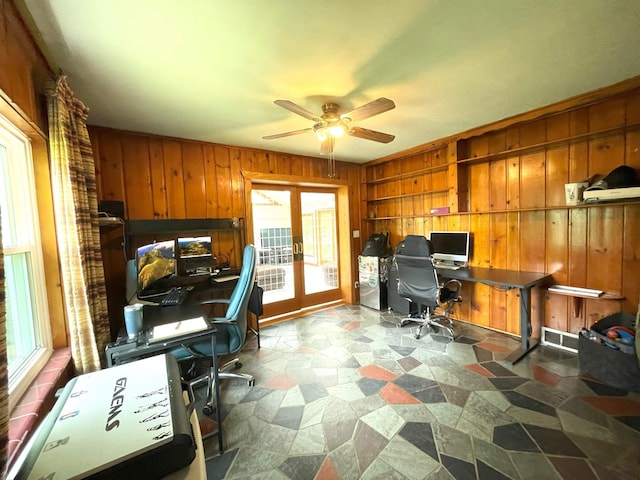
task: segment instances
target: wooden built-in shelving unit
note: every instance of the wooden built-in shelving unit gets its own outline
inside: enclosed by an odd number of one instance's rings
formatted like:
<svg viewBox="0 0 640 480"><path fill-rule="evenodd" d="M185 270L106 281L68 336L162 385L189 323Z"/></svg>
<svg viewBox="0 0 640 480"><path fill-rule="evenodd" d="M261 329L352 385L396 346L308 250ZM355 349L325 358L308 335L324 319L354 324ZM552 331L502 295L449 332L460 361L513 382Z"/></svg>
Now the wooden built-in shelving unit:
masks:
<svg viewBox="0 0 640 480"><path fill-rule="evenodd" d="M574 333L601 317L619 310L636 312L640 295L637 273L640 269L640 199L613 200L566 205L564 185L606 175L621 164L631 166L640 174L640 81L639 77L614 86L443 139L365 165L361 177L361 214L364 238L375 232L389 232L392 247L409 234L425 234L437 230L471 231L475 240L471 266L550 273L556 283L582 285L606 292L598 298L547 294L536 306L543 326ZM483 285L467 286L460 319L516 334L519 298L512 294L493 290ZM448 213L430 213L438 207L448 207Z"/></svg>

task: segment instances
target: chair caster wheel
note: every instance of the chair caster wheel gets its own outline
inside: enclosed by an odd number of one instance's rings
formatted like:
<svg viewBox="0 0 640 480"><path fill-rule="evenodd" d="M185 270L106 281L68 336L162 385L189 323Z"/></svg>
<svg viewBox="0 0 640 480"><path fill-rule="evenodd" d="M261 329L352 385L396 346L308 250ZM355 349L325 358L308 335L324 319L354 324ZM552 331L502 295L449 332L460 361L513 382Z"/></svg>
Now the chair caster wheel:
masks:
<svg viewBox="0 0 640 480"><path fill-rule="evenodd" d="M240 362L235 362L235 368L238 369L242 368L243 364Z"/></svg>
<svg viewBox="0 0 640 480"><path fill-rule="evenodd" d="M204 415L206 416L210 416L213 414L213 410L210 406L206 405L205 405L202 410Z"/></svg>
<svg viewBox="0 0 640 480"><path fill-rule="evenodd" d="M421 335L417 333L414 335L415 340L416 339L420 339L421 337Z"/></svg>
<svg viewBox="0 0 640 480"><path fill-rule="evenodd" d="M255 379L251 379L253 380L248 381L248 385L252 387L255 386Z"/></svg>

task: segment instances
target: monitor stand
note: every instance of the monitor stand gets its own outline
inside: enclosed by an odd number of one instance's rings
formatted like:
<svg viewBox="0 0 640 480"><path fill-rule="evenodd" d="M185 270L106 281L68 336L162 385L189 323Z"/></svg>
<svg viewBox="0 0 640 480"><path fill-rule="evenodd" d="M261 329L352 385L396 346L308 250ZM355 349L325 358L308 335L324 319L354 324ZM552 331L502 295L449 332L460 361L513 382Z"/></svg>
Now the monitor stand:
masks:
<svg viewBox="0 0 640 480"><path fill-rule="evenodd" d="M466 267L466 263L464 262L459 262L451 261L442 260L435 262L436 269L437 268L448 269L455 270Z"/></svg>

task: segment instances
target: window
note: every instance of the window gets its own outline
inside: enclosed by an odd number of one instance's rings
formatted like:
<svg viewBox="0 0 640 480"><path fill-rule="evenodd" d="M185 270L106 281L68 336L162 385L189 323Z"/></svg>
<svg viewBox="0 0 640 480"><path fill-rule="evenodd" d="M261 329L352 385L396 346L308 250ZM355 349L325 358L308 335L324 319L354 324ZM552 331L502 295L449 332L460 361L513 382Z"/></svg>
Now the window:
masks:
<svg viewBox="0 0 640 480"><path fill-rule="evenodd" d="M10 409L14 405L44 365L51 353L51 340L42 252L40 238L31 145L28 138L0 114L0 212L2 224L2 238L4 254L6 304L6 335L9 379Z"/></svg>

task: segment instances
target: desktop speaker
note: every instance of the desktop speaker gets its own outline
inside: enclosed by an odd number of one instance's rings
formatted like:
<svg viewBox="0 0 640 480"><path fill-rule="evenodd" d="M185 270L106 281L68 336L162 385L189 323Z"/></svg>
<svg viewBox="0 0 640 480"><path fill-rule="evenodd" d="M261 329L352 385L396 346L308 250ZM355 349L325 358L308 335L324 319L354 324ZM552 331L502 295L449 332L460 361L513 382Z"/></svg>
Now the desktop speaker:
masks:
<svg viewBox="0 0 640 480"><path fill-rule="evenodd" d="M104 200L99 202L98 211L103 214L107 214L106 216L119 218L124 220L124 202L117 200Z"/></svg>

